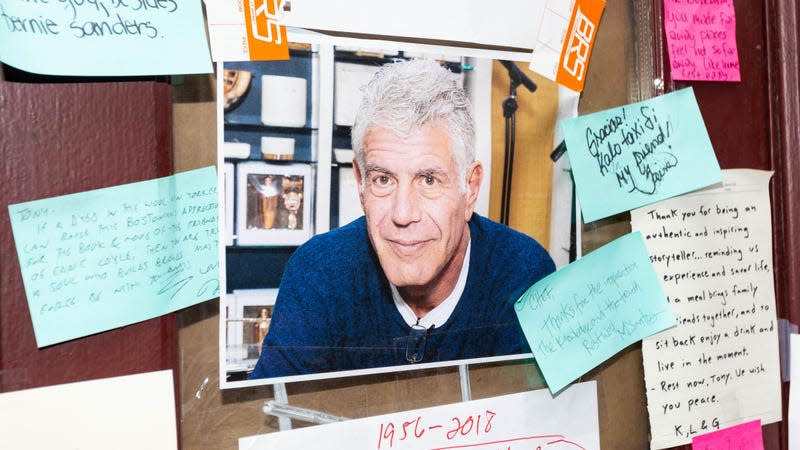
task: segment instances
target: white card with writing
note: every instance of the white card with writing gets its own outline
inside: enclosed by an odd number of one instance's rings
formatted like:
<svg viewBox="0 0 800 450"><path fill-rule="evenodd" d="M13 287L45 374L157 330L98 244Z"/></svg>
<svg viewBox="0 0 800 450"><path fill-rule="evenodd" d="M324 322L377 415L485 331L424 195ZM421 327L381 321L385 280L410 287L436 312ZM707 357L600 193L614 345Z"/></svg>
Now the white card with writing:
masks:
<svg viewBox="0 0 800 450"><path fill-rule="evenodd" d="M596 382L592 381L572 385L554 398L546 389L365 418L256 436L239 439L239 450L245 450L301 448L305 450L336 449L368 449L372 450L436 448L441 450L463 448L482 450L498 449L515 450L542 448L589 450L600 449Z"/></svg>
<svg viewBox="0 0 800 450"><path fill-rule="evenodd" d="M690 443L693 435L703 434L757 419L766 424L781 420L780 372L773 278L771 214L768 186L771 172L742 169L723 171L723 185L657 203L632 211L632 229L642 232L651 259L678 320L677 327L643 340L643 358L653 449L661 449Z"/></svg>

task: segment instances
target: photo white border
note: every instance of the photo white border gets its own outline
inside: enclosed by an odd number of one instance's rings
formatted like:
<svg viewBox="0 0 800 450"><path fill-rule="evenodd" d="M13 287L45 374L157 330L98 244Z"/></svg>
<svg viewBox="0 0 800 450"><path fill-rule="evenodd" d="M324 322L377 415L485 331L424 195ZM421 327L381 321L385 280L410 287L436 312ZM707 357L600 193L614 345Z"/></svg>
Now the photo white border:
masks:
<svg viewBox="0 0 800 450"><path fill-rule="evenodd" d="M287 27L288 41L293 42L314 44L326 44L345 47L395 49L400 49L444 57L460 56L484 59L477 64L488 64L478 76L477 84L491 80L491 60L509 60L528 64L531 54L527 52L506 51L472 47L456 47L374 39L365 39L330 35L303 29ZM240 388L294 382L318 380L396 372L402 372L510 361L533 360L533 353L526 353L488 357L341 371L324 372L312 374L228 382L226 378L225 361L225 345L219 345L220 389ZM477 157L483 164L485 173L491 173L491 123L482 133L476 123L476 146L479 150ZM223 255L220 264L221 293L220 298L219 343L226 342L224 313L226 292L226 261ZM481 112L491 114L491 87L479 93L472 103L476 117ZM486 176L476 208L480 214L488 216L489 182ZM218 149L222 148L224 137L224 120L223 111L218 102L217 113L217 133ZM333 100L315 96L320 101L329 100L330 104L319 104L320 122L324 115L333 117ZM222 81L222 70L223 62L219 62L217 68L217 93L223 92ZM330 144L330 136L319 136L317 143L320 149ZM318 154L317 164L330 163L331 155ZM218 165L225 163L223 152L218 150ZM327 207L322 211L318 210L320 205L313 205L319 219L321 213L327 213ZM326 232L327 228L316 223L316 233ZM327 180L316 179L316 183L331 182ZM225 246L221 245L221 255L225 254ZM580 221L576 225L580 237ZM571 231L565 227L567 234Z"/></svg>
<svg viewBox="0 0 800 450"><path fill-rule="evenodd" d="M235 177L234 168L234 164L225 162L223 165L222 178L223 180L224 202L220 203L221 207L224 211L224 227L220 227L220 231L224 229L224 241L226 246L233 246L234 238L234 211L235 207L234 198L234 181Z"/></svg>

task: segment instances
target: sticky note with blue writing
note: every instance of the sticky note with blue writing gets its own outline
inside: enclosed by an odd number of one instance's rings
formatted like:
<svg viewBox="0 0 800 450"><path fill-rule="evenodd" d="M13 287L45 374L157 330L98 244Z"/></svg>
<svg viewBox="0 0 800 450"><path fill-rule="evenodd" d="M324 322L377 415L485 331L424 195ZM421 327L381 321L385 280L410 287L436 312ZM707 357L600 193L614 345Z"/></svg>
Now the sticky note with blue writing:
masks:
<svg viewBox="0 0 800 450"><path fill-rule="evenodd" d="M25 290L38 347L42 347L149 319L219 296L218 205L216 172L213 166L162 178L11 205L8 208Z"/></svg>
<svg viewBox="0 0 800 450"><path fill-rule="evenodd" d="M212 67L205 31L201 1L157 0L40 0L36 1L0 0L0 61L22 70L39 74L79 76L130 76L211 73Z"/></svg>
<svg viewBox="0 0 800 450"><path fill-rule="evenodd" d="M722 174L692 89L688 88L648 100L563 121L562 126L584 221L589 222L722 182Z"/></svg>
<svg viewBox="0 0 800 450"><path fill-rule="evenodd" d="M641 233L634 232L617 239L539 281L527 290L515 305L517 316L537 362L551 391L558 392L571 382L634 342L675 325L676 319L670 308L659 279L652 266Z"/></svg>

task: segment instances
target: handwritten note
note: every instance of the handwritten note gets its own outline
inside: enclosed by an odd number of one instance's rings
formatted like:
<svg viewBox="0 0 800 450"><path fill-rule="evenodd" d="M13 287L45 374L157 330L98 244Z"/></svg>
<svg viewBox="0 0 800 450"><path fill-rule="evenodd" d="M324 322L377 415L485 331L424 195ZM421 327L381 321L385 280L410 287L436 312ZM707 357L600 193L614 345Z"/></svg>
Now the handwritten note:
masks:
<svg viewBox="0 0 800 450"><path fill-rule="evenodd" d="M678 80L740 81L740 72L736 40L736 24L733 0L716 0L712 2L687 2L683 0L664 0L664 24L667 40L672 78Z"/></svg>
<svg viewBox="0 0 800 450"><path fill-rule="evenodd" d="M645 101L563 121L562 125L584 220L588 222L721 182L721 173L692 89L688 88Z"/></svg>
<svg viewBox="0 0 800 450"><path fill-rule="evenodd" d="M8 206L25 289L38 347L45 346L152 318L219 296L218 251L218 217L216 175L213 166L163 178Z"/></svg>
<svg viewBox="0 0 800 450"><path fill-rule="evenodd" d="M540 390L354 420L242 438L238 441L240 450L299 448L310 450L341 448L368 450L437 449L441 450L463 448L483 450L517 450L537 448L600 450L596 383L588 382L576 384L553 398L547 390Z"/></svg>
<svg viewBox="0 0 800 450"><path fill-rule="evenodd" d="M212 72L200 1L156 0L0 0L0 61L25 71L54 75L95 76L144 75L199 73Z"/></svg>
<svg viewBox="0 0 800 450"><path fill-rule="evenodd" d="M643 233L650 258L662 282L672 308L678 318L678 326L643 341L643 359L652 437L651 448L660 449L689 443L694 435L706 433L757 418L766 423L781 420L780 376L777 328L773 282L771 218L768 185L772 173L752 170L724 171L724 186L686 195L632 211L632 227Z"/></svg>
<svg viewBox="0 0 800 450"><path fill-rule="evenodd" d="M521 325L539 366L552 392L560 391L569 383L632 343L675 324L675 318L669 308L665 295L651 266L640 233L632 233L610 243L536 283L516 302L515 307Z"/></svg>
<svg viewBox="0 0 800 450"><path fill-rule="evenodd" d="M106 450L177 449L177 444L173 375L171 371L162 371L59 385L0 394L0 448L5 450L56 449Z"/></svg>
<svg viewBox="0 0 800 450"><path fill-rule="evenodd" d="M692 450L764 450L763 444L762 427L759 419L702 435L693 437L692 442Z"/></svg>

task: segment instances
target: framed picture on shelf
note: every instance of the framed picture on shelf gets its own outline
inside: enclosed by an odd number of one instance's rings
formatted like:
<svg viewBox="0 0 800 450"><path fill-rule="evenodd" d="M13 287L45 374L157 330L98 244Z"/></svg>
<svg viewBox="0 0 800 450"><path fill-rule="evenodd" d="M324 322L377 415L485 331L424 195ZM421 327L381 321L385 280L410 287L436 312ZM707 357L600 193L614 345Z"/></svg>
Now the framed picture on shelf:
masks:
<svg viewBox="0 0 800 450"><path fill-rule="evenodd" d="M277 246L300 245L313 235L312 214L314 185L312 166L305 164L273 164L256 161L242 162L237 165L236 201L237 209L236 221L237 241L238 245L267 246Z"/></svg>
<svg viewBox="0 0 800 450"><path fill-rule="evenodd" d="M223 187L224 203L221 208L224 210L224 232L225 233L224 240L226 246L233 246L234 232L234 165L230 163L224 163L223 178L224 183Z"/></svg>
<svg viewBox="0 0 800 450"><path fill-rule="evenodd" d="M225 360L226 370L226 377L240 378L246 375L247 371L252 370L259 356L262 342L268 331L274 305L277 297L278 289L249 289L245 290L237 290L226 296Z"/></svg>

